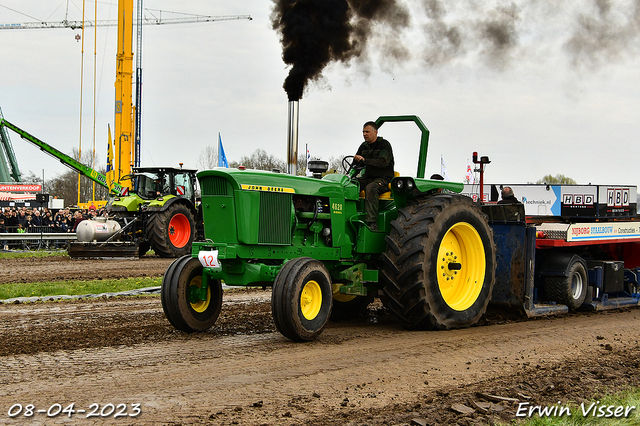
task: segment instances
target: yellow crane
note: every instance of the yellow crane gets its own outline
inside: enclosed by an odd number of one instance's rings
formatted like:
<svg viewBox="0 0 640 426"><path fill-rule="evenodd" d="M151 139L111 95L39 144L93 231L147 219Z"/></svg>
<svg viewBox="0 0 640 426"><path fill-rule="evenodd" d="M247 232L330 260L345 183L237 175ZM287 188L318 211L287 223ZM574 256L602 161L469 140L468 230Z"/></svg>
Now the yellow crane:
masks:
<svg viewBox="0 0 640 426"><path fill-rule="evenodd" d="M113 156L106 161L111 162L112 169L107 171L107 182L111 188L112 182L122 182L122 186L131 186L121 178L130 174L135 161L133 147L134 123L134 110L132 99L133 49L132 39L133 29L133 0L118 0L118 34L116 59L115 104L115 132L114 147L111 146L112 141L109 137L108 155L110 152Z"/></svg>
<svg viewBox="0 0 640 426"><path fill-rule="evenodd" d="M136 106L134 106L132 94L133 80L133 56L134 0L118 0L118 20L70 21L65 17L64 21L50 22L0 23L0 30L61 28L80 29L88 27L117 26L118 32L116 61L115 102L115 117L113 140L109 129L109 139L107 153L107 182L112 189L114 182L118 182L124 187L129 186L130 182L122 178L131 173L132 167L140 165L141 74L142 25L152 25L211 22L237 20L252 20L251 15L213 16L189 14L179 18L162 18L162 11L158 11L160 16L143 17L142 0L137 0L138 18L137 16L138 31L137 50L138 60L136 84Z"/></svg>

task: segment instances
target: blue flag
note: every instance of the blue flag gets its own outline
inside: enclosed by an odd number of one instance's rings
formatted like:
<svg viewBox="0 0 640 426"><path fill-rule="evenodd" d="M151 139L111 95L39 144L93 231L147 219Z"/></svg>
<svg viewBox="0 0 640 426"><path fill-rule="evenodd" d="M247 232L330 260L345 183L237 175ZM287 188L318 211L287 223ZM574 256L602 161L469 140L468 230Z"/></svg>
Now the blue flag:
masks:
<svg viewBox="0 0 640 426"><path fill-rule="evenodd" d="M218 167L229 167L224 150L220 134L219 132L219 144L218 163Z"/></svg>
<svg viewBox="0 0 640 426"><path fill-rule="evenodd" d="M110 127L108 124L108 144L107 161L106 172L109 172L113 170L113 150L112 146L111 135Z"/></svg>

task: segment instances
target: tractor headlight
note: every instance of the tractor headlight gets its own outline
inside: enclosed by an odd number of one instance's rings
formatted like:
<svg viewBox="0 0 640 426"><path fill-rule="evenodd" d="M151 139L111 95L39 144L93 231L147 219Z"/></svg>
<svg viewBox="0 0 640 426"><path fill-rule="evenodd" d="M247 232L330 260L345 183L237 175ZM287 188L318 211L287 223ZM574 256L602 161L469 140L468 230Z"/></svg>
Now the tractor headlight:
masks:
<svg viewBox="0 0 640 426"><path fill-rule="evenodd" d="M414 188L415 184L413 180L411 179L410 178L407 182L407 189L412 190Z"/></svg>
<svg viewBox="0 0 640 426"><path fill-rule="evenodd" d="M397 181L396 179L395 185L396 189L400 190L404 187L404 183L403 180L399 179Z"/></svg>

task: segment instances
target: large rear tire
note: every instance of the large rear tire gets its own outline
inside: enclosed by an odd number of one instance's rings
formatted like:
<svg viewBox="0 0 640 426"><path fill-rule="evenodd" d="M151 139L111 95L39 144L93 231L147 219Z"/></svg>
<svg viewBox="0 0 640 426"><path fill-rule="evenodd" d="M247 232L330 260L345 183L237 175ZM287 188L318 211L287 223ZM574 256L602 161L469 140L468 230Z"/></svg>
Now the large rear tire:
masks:
<svg viewBox="0 0 640 426"><path fill-rule="evenodd" d="M326 325L331 314L332 304L332 295L331 278L324 264L312 258L304 257L290 260L282 267L273 284L271 305L274 322L279 332L286 337L294 341L310 341L316 339L321 333Z"/></svg>
<svg viewBox="0 0 640 426"><path fill-rule="evenodd" d="M545 278L544 292L546 297L549 301L553 301L557 303L566 305L570 310L574 310L578 308L583 304L586 297L588 284L587 273L584 266L580 261L576 260L570 265L568 276L550 276Z"/></svg>
<svg viewBox="0 0 640 426"><path fill-rule="evenodd" d="M476 323L484 313L490 300L495 279L496 252L491 229L485 216L470 198L454 194L441 194L398 210L398 217L392 224L390 235L386 237L387 249L383 257L383 302L405 329L446 329L467 327Z"/></svg>
<svg viewBox="0 0 640 426"><path fill-rule="evenodd" d="M165 210L158 212L150 216L146 229L147 237L155 253L161 257L178 257L190 254L191 250L191 245L195 238L195 220L193 215L189 208L182 204L173 204Z"/></svg>
<svg viewBox="0 0 640 426"><path fill-rule="evenodd" d="M223 291L220 280L210 280L207 289L206 300L201 300L194 294L196 290L202 288L203 268L199 260L187 255L175 260L168 268L163 278L161 290L161 298L163 310L170 323L179 330L187 332L204 331L214 325L221 311Z"/></svg>

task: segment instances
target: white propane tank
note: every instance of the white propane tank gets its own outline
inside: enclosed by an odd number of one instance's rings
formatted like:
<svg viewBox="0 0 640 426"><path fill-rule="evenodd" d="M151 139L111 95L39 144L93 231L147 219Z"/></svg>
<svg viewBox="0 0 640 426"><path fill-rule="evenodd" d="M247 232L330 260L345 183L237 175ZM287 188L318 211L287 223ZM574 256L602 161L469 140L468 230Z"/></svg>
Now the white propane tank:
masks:
<svg viewBox="0 0 640 426"><path fill-rule="evenodd" d="M116 221L103 218L97 218L80 222L76 228L76 233L77 241L84 242L88 242L95 241L100 242L106 240L121 229L120 224Z"/></svg>

